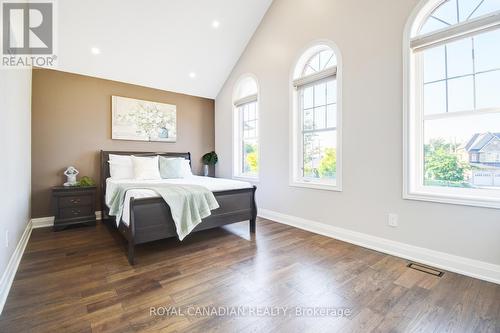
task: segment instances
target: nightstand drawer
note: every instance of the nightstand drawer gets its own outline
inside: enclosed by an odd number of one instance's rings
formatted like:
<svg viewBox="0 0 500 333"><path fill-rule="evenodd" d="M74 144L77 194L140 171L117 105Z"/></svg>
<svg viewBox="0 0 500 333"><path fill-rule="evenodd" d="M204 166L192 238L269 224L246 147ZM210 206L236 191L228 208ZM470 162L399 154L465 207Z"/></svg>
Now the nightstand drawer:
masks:
<svg viewBox="0 0 500 333"><path fill-rule="evenodd" d="M93 212L92 206L79 206L77 207L73 207L61 208L60 210L59 219L66 219L84 217L95 215L95 212Z"/></svg>
<svg viewBox="0 0 500 333"><path fill-rule="evenodd" d="M61 208L68 207L84 206L88 206L92 204L92 196L86 195L82 195L84 196L64 196L59 198L59 205Z"/></svg>

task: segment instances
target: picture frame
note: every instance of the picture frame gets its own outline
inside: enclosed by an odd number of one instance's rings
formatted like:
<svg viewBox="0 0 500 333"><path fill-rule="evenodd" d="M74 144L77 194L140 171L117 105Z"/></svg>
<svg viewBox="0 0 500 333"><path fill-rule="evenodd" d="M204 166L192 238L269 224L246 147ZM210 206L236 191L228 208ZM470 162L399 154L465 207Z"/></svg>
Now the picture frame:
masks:
<svg viewBox="0 0 500 333"><path fill-rule="evenodd" d="M176 105L118 96L112 96L112 139L117 140L147 141L152 142L177 142L177 114Z"/></svg>

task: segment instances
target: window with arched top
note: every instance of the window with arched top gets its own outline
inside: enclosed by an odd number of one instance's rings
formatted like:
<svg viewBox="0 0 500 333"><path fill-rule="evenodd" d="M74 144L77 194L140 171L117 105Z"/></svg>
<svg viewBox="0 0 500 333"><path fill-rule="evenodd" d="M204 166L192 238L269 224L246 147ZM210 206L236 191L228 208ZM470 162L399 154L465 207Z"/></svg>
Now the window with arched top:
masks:
<svg viewBox="0 0 500 333"><path fill-rule="evenodd" d="M246 75L237 82L235 87L233 96L234 114L234 147L233 176L242 178L257 179L259 171L259 131L258 92L258 84L256 79L251 75Z"/></svg>
<svg viewBox="0 0 500 333"><path fill-rule="evenodd" d="M421 2L408 22L405 35L405 143L404 194L405 198L489 207L500 207L500 157L500 123L500 0L428 0Z"/></svg>
<svg viewBox="0 0 500 333"><path fill-rule="evenodd" d="M336 190L341 190L341 96L340 91L341 81L339 55L337 48L330 42L320 42L310 47L301 54L293 69L292 78L292 103L291 128L292 136L291 159L291 185L296 186Z"/></svg>
<svg viewBox="0 0 500 333"><path fill-rule="evenodd" d="M302 75L300 76L305 76L320 72L329 68L333 67L337 65L336 58L335 54L333 50L325 46L325 49L320 49L310 57L307 61L305 65L302 69Z"/></svg>

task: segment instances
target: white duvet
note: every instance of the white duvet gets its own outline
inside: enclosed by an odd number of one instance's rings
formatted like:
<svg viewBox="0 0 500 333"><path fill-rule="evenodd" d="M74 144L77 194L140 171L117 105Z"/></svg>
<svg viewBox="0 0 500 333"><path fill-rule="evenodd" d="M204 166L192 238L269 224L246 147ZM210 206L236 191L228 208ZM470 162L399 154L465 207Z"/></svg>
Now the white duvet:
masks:
<svg viewBox="0 0 500 333"><path fill-rule="evenodd" d="M106 179L106 195L105 199L108 206L113 194L116 190L118 184L123 183L136 183L139 185L146 185L144 186L159 184L179 184L198 185L203 186L214 192L239 189L252 188L251 184L247 182L228 179L197 176L193 175L182 179L172 179L150 180L146 181L142 180L134 180L126 179L114 180L111 178ZM158 197L159 195L152 190L144 189L132 189L127 191L124 201L122 220L126 225L129 225L130 211L130 198L137 198Z"/></svg>

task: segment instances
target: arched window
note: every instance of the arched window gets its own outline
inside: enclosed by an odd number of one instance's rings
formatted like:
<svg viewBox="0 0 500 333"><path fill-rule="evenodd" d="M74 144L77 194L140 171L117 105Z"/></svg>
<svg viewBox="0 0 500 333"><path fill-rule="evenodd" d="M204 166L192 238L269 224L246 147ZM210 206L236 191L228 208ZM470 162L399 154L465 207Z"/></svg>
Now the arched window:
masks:
<svg viewBox="0 0 500 333"><path fill-rule="evenodd" d="M250 75L246 75L240 79L236 85L233 96L234 112L234 151L233 176L243 178L257 179L259 170L259 127L258 120L259 116L258 107L258 85L256 79Z"/></svg>
<svg viewBox="0 0 500 333"><path fill-rule="evenodd" d="M320 42L307 49L299 58L293 70L292 79L292 117L291 185L324 189L341 190L341 99L340 88L341 84L340 65L340 54L332 42Z"/></svg>
<svg viewBox="0 0 500 333"><path fill-rule="evenodd" d="M405 145L404 192L405 198L489 207L500 207L500 1L496 0L431 0L422 2L411 17L405 32Z"/></svg>

